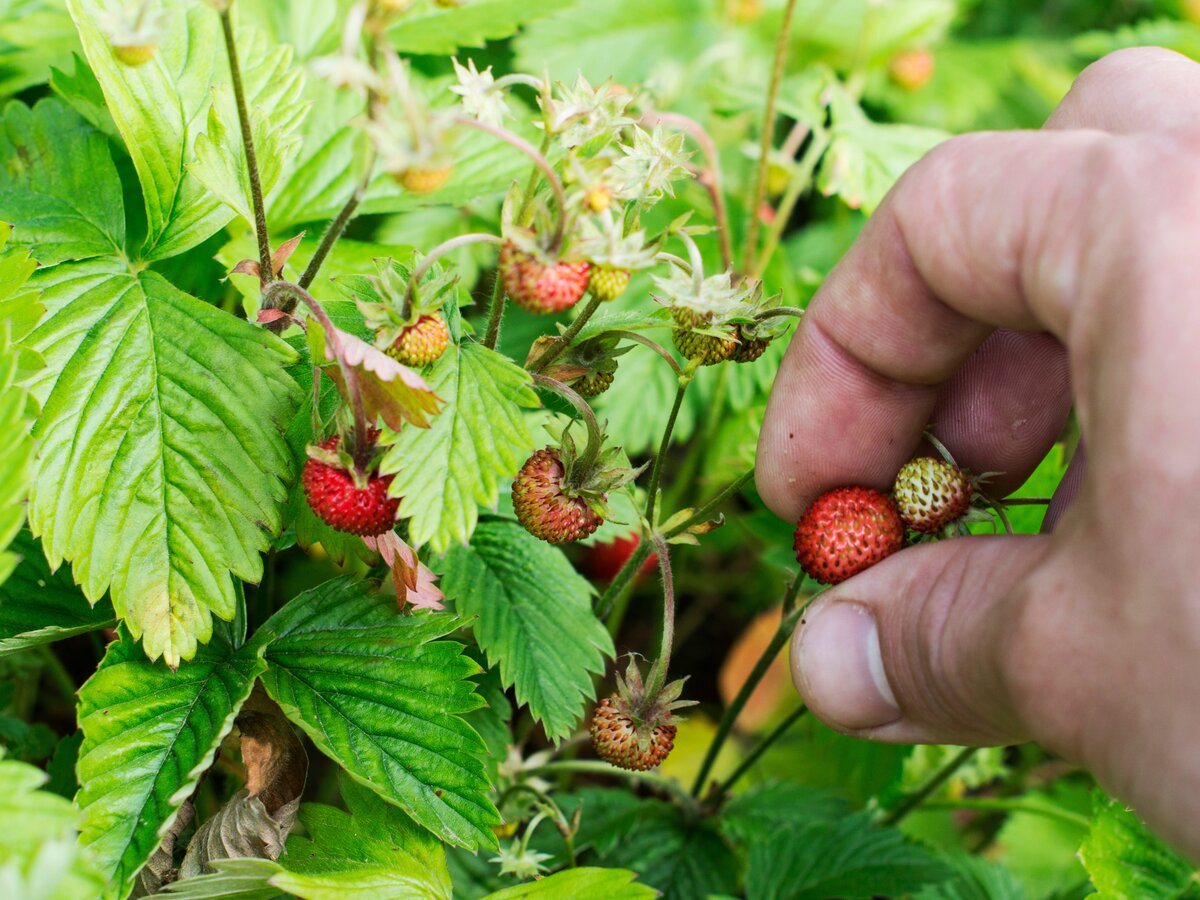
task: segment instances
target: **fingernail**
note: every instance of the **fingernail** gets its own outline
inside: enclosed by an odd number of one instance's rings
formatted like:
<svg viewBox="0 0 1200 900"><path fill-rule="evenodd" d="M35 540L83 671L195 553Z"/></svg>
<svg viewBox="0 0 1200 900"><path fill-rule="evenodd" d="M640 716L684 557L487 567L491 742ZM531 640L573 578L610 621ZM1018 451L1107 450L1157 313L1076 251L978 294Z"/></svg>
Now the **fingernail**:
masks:
<svg viewBox="0 0 1200 900"><path fill-rule="evenodd" d="M875 728L892 723L899 718L900 711L884 669L875 618L867 608L857 603L835 600L819 604L805 615L792 643L792 670L797 689L817 715L831 725L853 731Z"/></svg>

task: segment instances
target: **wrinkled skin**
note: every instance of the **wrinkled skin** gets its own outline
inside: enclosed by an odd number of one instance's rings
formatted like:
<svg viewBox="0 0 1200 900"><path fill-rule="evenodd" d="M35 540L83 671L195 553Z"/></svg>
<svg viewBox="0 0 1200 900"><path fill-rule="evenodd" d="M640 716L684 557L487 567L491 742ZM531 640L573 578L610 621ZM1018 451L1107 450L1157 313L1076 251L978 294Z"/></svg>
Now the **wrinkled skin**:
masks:
<svg viewBox="0 0 1200 900"><path fill-rule="evenodd" d="M1194 574L1200 538L1200 205L1200 67L1169 51L1138 48L1111 55L1086 70L1042 131L968 135L939 146L900 180L813 302L782 363L762 433L757 486L777 514L794 521L817 494L838 484L886 485L915 450L926 422L970 470L1006 472L992 487L1002 493L1021 484L1059 435L1073 401L1088 453L1073 462L1039 536L968 538L909 548L826 593L807 614L793 641L793 672L799 690L819 717L846 733L883 741L995 744L1034 739L1080 763L1185 853L1200 859L1200 583Z"/></svg>

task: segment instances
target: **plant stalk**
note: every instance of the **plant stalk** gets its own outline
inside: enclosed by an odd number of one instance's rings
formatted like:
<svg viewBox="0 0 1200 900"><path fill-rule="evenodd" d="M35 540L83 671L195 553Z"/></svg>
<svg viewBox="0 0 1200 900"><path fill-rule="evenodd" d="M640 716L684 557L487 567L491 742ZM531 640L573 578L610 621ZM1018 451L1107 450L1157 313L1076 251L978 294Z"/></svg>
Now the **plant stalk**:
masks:
<svg viewBox="0 0 1200 900"><path fill-rule="evenodd" d="M733 787L754 765L767 749L775 743L798 721L808 712L807 707L802 705L791 713L770 732L742 761L734 772L712 792L712 797L724 797Z"/></svg>
<svg viewBox="0 0 1200 900"><path fill-rule="evenodd" d="M713 740L710 744L691 790L693 796L698 797L703 789L721 748L731 732L742 710L780 651L789 639L802 610L791 610L804 577L803 572L798 572L789 587L784 602L784 614L776 633L732 702L726 709Z"/></svg>
<svg viewBox="0 0 1200 900"><path fill-rule="evenodd" d="M656 697L666 682L674 639L675 615L675 600L673 578L668 545L661 535L653 533L651 537L655 546L663 581L663 616L659 655L653 671L654 676L647 690L647 697Z"/></svg>
<svg viewBox="0 0 1200 900"><path fill-rule="evenodd" d="M818 131L812 136L812 141L798 165L798 170L791 180L777 209L764 247L754 268L754 276L760 279L778 248L784 231L800 198L811 186L816 167L829 145L829 136L823 131Z"/></svg>
<svg viewBox="0 0 1200 900"><path fill-rule="evenodd" d="M668 539L677 535L696 525L708 520L728 499L740 491L755 476L755 469L752 467L728 485L711 500L705 504L686 520L670 529L663 535Z"/></svg>
<svg viewBox="0 0 1200 900"><path fill-rule="evenodd" d="M968 747L962 749L936 772L919 788L901 800L899 804L880 818L879 823L884 826L894 826L931 796L966 763L978 748Z"/></svg>
<svg viewBox="0 0 1200 900"><path fill-rule="evenodd" d="M535 373L544 371L550 364L569 348L571 342L578 334L603 302L599 296L592 296L589 302L555 343L545 350L532 365L530 371Z"/></svg>
<svg viewBox="0 0 1200 900"><path fill-rule="evenodd" d="M590 471L594 466L602 450L603 435L594 413L589 404L575 391L561 382L543 375L534 373L533 378L537 386L557 394L565 399L578 410L586 425L588 437L588 444L579 460L579 467L585 471Z"/></svg>
<svg viewBox="0 0 1200 900"><path fill-rule="evenodd" d="M619 627L621 616L617 616L617 611L614 607L618 598L623 597L626 587L631 585L636 574L651 552L648 540L642 538L637 546L596 604L597 618L606 619L610 633L615 637L615 628Z"/></svg>
<svg viewBox="0 0 1200 900"><path fill-rule="evenodd" d="M744 252L743 270L748 272L754 270L760 226L759 210L766 197L769 168L769 159L774 140L774 130L777 100L788 53L788 48L797 0L787 0L780 30L777 37L772 72L766 99L755 188L749 212L750 217Z"/></svg>
<svg viewBox="0 0 1200 900"><path fill-rule="evenodd" d="M655 517L657 498L664 462L669 451L670 443L686 391L694 375L698 361L691 361L679 381L676 396L663 433L658 452L653 462L648 489L648 496L645 517L651 529L655 527Z"/></svg>
<svg viewBox="0 0 1200 900"><path fill-rule="evenodd" d="M374 167L373 158L368 164L364 175L356 186L350 197L326 230L317 249L297 283L302 288L307 289L315 279L326 258L345 231L365 196L369 187Z"/></svg>
<svg viewBox="0 0 1200 900"><path fill-rule="evenodd" d="M401 314L401 318L406 321L410 318L418 284L436 261L444 255L462 247L478 243L502 244L502 240L495 235L482 233L468 233L445 241L429 251L412 273L407 286Z"/></svg>
<svg viewBox="0 0 1200 900"><path fill-rule="evenodd" d="M264 286L274 280L268 231L261 182L237 51L231 16L232 3L228 3L219 13L223 31L245 155L255 223L255 230L259 254L260 280Z"/></svg>

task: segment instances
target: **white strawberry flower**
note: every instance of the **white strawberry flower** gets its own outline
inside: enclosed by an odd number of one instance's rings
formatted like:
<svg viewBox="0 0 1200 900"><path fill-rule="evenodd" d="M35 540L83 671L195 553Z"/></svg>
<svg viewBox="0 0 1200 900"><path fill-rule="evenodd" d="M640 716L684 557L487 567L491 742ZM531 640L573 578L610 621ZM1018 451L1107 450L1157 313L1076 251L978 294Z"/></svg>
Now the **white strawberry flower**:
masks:
<svg viewBox="0 0 1200 900"><path fill-rule="evenodd" d="M463 66L457 59L452 59L453 64L458 83L448 89L460 97L464 113L487 124L501 125L510 112L504 98L503 89L497 85L490 66L482 72L477 71L474 61L469 59L467 66Z"/></svg>

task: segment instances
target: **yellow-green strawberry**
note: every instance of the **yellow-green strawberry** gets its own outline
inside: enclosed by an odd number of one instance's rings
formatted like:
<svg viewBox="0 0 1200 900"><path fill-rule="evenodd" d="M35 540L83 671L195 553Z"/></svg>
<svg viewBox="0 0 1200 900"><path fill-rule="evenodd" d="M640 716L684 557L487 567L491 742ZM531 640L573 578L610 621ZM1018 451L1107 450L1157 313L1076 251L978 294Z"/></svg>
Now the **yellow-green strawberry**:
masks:
<svg viewBox="0 0 1200 900"><path fill-rule="evenodd" d="M508 240L500 250L500 272L505 290L509 297L523 309L536 314L550 314L564 311L576 305L588 288L590 263L543 259L534 253L522 249Z"/></svg>
<svg viewBox="0 0 1200 900"><path fill-rule="evenodd" d="M409 192L419 194L427 194L437 190L446 184L453 173L453 166L426 167L412 166L397 172L394 176L397 182Z"/></svg>
<svg viewBox="0 0 1200 900"><path fill-rule="evenodd" d="M420 367L436 361L447 349L450 337L447 325L443 317L438 314L421 315L416 322L405 327L397 338L384 352L402 364L411 367Z"/></svg>
<svg viewBox="0 0 1200 900"><path fill-rule="evenodd" d="M944 460L928 457L920 457L904 465L896 477L893 493L900 515L907 527L925 534L936 534L966 515L970 509L973 492L973 486L969 477L961 468Z"/></svg>
<svg viewBox="0 0 1200 900"><path fill-rule="evenodd" d="M592 267L589 285L589 290L593 296L603 301L613 300L620 296L627 288L631 279L631 274L629 270L607 265L597 264Z"/></svg>
<svg viewBox="0 0 1200 900"><path fill-rule="evenodd" d="M728 333L729 337L725 339L695 331L696 328L711 328L700 315L683 308L676 308L672 310L676 326L673 335L675 346L686 359L699 359L702 365L713 365L731 358L738 349L737 330L735 325L720 326L719 330Z"/></svg>

